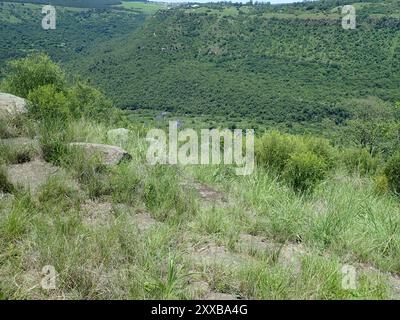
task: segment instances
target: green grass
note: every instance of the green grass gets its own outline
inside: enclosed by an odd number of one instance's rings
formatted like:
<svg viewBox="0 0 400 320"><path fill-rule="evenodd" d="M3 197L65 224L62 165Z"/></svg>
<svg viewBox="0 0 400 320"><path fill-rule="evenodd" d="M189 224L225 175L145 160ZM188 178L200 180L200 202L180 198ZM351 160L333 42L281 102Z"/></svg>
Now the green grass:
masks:
<svg viewBox="0 0 400 320"><path fill-rule="evenodd" d="M320 185L313 195L303 196L296 194L261 168L247 178L227 174L227 170L208 167L177 168L165 166L148 166L145 159L146 145L143 134L133 123L131 128L136 134L124 147L135 157L132 161L113 168L101 168L96 160L83 159L80 154L58 153L64 171L44 184L35 197L14 190L15 197L7 203L0 200L0 261L1 281L0 290L6 299L28 298L115 299L174 299L201 298L200 294L191 290L191 283L196 280L208 281L211 290L232 294L249 299L380 299L389 297L389 287L385 275L358 269L358 289L346 290L341 287L341 266L345 263L357 266L360 262L374 265L384 271L399 272L399 231L400 213L397 199L387 195L379 196L374 193L371 179L367 177L350 176L340 171ZM308 252L301 259L301 273L278 261L279 252L243 254L238 248L241 233L263 236L273 242L283 244L301 239ZM63 141L83 141L107 143L105 132L111 127L93 121L80 119L66 125ZM227 206L207 206L194 193L182 188L178 182L185 176L192 176L224 192L227 199ZM229 255L240 258L240 263L233 268L228 264L213 262L195 262L187 250L210 242L225 247ZM116 209L102 222L88 225L82 205L89 200L100 202L109 202L116 206L125 205L125 209ZM53 265L58 272L57 289L48 291L40 288L41 270L44 265ZM158 224L141 233L132 218L137 210L147 210Z"/></svg>
<svg viewBox="0 0 400 320"><path fill-rule="evenodd" d="M142 2L134 2L122 1L122 4L113 6L116 8L121 7L123 8L141 12L147 14L153 14L162 9L166 9L169 5L160 3Z"/></svg>

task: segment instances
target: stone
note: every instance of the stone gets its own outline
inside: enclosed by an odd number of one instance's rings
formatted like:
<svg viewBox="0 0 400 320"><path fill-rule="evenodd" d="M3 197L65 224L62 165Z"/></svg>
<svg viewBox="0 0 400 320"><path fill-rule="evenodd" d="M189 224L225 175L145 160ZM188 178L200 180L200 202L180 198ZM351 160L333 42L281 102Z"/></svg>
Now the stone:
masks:
<svg viewBox="0 0 400 320"><path fill-rule="evenodd" d="M139 213L138 213L133 216L133 220L134 224L136 224L140 232L141 231L142 232L147 230L157 224L157 221L151 217L149 213L145 212L141 212Z"/></svg>
<svg viewBox="0 0 400 320"><path fill-rule="evenodd" d="M10 165L6 167L6 171L8 179L14 186L21 186L26 189L34 192L52 176L61 170L59 168L54 166L48 163L41 160L34 160L36 161L27 162L19 164Z"/></svg>
<svg viewBox="0 0 400 320"><path fill-rule="evenodd" d="M81 212L83 215L83 220L84 224L88 226L105 225L110 224L113 216L113 207L112 203L108 202L100 202L91 200L87 200L86 202L82 204L81 208Z"/></svg>
<svg viewBox="0 0 400 320"><path fill-rule="evenodd" d="M73 148L75 147L82 148L87 156L93 156L97 154L100 155L101 160L103 165L115 165L119 164L122 160L129 160L132 158L130 154L122 148L115 146L100 144L76 142L68 144Z"/></svg>
<svg viewBox="0 0 400 320"><path fill-rule="evenodd" d="M40 158L41 154L41 149L40 144L38 139L32 139L24 137L19 137L17 138L0 139L0 150L11 150L16 156L18 155L16 162L20 163L29 161L35 158Z"/></svg>
<svg viewBox="0 0 400 320"><path fill-rule="evenodd" d="M236 298L234 295L223 293L214 292L210 292L204 299L205 300L237 300L237 296Z"/></svg>
<svg viewBox="0 0 400 320"><path fill-rule="evenodd" d="M10 94L4 93L0 93L0 118L11 118L16 116L27 112L27 103L25 99Z"/></svg>

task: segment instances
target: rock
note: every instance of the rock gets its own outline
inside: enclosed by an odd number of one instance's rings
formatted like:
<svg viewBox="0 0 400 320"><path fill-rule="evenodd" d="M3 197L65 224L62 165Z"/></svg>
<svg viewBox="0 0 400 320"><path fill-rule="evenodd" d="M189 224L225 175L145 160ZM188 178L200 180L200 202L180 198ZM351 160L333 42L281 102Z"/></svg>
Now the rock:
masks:
<svg viewBox="0 0 400 320"><path fill-rule="evenodd" d="M117 129L113 129L108 131L107 134L108 139L110 142L119 146L121 146L127 143L128 142L130 130L123 128L119 128Z"/></svg>
<svg viewBox="0 0 400 320"><path fill-rule="evenodd" d="M109 202L100 202L89 200L83 203L81 207L81 211L83 215L83 221L87 226L106 225L110 223L112 219L113 215L113 205Z"/></svg>
<svg viewBox="0 0 400 320"><path fill-rule="evenodd" d="M14 163L20 163L27 162L35 158L39 158L41 154L40 142L36 139L32 139L23 137L18 138L14 138L2 139L0 141L0 148L3 152L8 151L12 153L14 159L8 159Z"/></svg>
<svg viewBox="0 0 400 320"><path fill-rule="evenodd" d="M238 246L239 251L246 252L252 252L260 254L267 254L273 251L274 249L275 251L277 247L276 245L269 242L264 238L260 236L255 236L248 234L240 234L238 243L237 248Z"/></svg>
<svg viewBox="0 0 400 320"><path fill-rule="evenodd" d="M157 221L151 217L149 213L144 212L142 213L138 213L133 216L133 221L137 226L140 232L141 231L145 231L149 229L153 226L157 224Z"/></svg>
<svg viewBox="0 0 400 320"><path fill-rule="evenodd" d="M237 300L237 297L234 296L230 294L214 292L210 292L204 299L205 300Z"/></svg>
<svg viewBox="0 0 400 320"><path fill-rule="evenodd" d="M99 154L101 158L102 163L105 165L115 165L119 164L122 160L128 160L132 158L130 154L122 148L114 146L101 144L86 143L78 142L68 144L71 147L75 147L82 148L87 156L93 156Z"/></svg>
<svg viewBox="0 0 400 320"><path fill-rule="evenodd" d="M4 93L0 93L0 118L10 118L24 113L27 112L27 104L25 99L10 94Z"/></svg>
<svg viewBox="0 0 400 320"><path fill-rule="evenodd" d="M223 194L223 193L220 192L212 188L205 184L194 181L184 180L179 183L181 187L190 189L195 190L198 194L201 200L203 200L202 205L207 205L203 202L214 204L220 206L224 206L225 203L226 205L226 200Z"/></svg>
<svg viewBox="0 0 400 320"><path fill-rule="evenodd" d="M39 160L28 162L21 164L10 165L6 167L7 176L9 181L15 186L19 185L28 190L34 192L43 184L47 181L49 177L59 172L60 168L54 166L46 162Z"/></svg>
<svg viewBox="0 0 400 320"><path fill-rule="evenodd" d="M0 144L3 144L9 146L38 146L39 143L38 140L36 140L24 137L20 137L16 138L0 139Z"/></svg>
<svg viewBox="0 0 400 320"><path fill-rule="evenodd" d="M193 247L189 248L189 250L192 260L196 265L203 266L218 265L230 268L236 268L245 263L245 259L237 254L229 252L224 246L219 246L213 243L208 243L200 247L195 248Z"/></svg>
<svg viewBox="0 0 400 320"><path fill-rule="evenodd" d="M210 293L210 289L209 285L206 281L200 280L199 280L191 282L187 287L186 290L191 297L203 297L209 294Z"/></svg>

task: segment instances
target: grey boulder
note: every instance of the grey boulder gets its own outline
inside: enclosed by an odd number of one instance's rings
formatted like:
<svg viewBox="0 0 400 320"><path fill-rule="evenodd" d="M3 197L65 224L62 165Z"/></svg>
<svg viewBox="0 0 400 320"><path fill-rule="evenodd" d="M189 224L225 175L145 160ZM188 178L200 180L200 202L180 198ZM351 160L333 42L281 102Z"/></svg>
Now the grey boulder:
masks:
<svg viewBox="0 0 400 320"><path fill-rule="evenodd" d="M0 118L11 118L24 113L27 112L27 103L25 99L10 94L4 93L0 93Z"/></svg>
<svg viewBox="0 0 400 320"><path fill-rule="evenodd" d="M79 142L69 143L69 148L80 148L84 150L85 155L90 157L92 156L99 155L103 165L115 165L119 164L122 160L129 160L132 158L130 154L122 148L114 146L109 145L89 143Z"/></svg>

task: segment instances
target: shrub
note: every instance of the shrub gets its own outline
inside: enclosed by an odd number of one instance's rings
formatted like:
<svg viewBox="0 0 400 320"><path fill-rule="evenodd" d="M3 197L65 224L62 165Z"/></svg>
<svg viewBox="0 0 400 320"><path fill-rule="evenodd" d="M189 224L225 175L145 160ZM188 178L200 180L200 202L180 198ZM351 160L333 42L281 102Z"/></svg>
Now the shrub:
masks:
<svg viewBox="0 0 400 320"><path fill-rule="evenodd" d="M141 185L141 180L138 171L137 167L131 163L124 163L115 168L112 173L113 173L110 179L110 185L112 186L113 190L112 196L114 201L120 203L126 203L132 205L136 204L139 197Z"/></svg>
<svg viewBox="0 0 400 320"><path fill-rule="evenodd" d="M276 131L272 131L265 134L257 140L255 147L255 153L257 161L260 165L267 166L271 167L279 172L283 170L287 161L293 153L305 148L303 141L299 138L294 136L288 135L284 135Z"/></svg>
<svg viewBox="0 0 400 320"><path fill-rule="evenodd" d="M42 205L49 205L50 207L55 205L59 208L66 210L78 204L81 200L81 196L79 192L79 186L75 183L65 175L57 175L51 177L47 182L40 187L38 194L38 199Z"/></svg>
<svg viewBox="0 0 400 320"><path fill-rule="evenodd" d="M304 153L296 153L291 156L287 162L283 173L283 177L293 189L297 192L305 192L312 191L315 187L325 176L327 170L327 166L323 158L314 154L310 152L306 152Z"/></svg>
<svg viewBox="0 0 400 320"><path fill-rule="evenodd" d="M88 118L101 120L106 122L114 120L115 122L118 111L112 107L112 103L99 91L86 83L78 81L75 85L68 90L68 97L70 102L70 112L76 119L83 116Z"/></svg>
<svg viewBox="0 0 400 320"><path fill-rule="evenodd" d="M26 98L28 97L29 92L41 86L48 85L52 85L60 91L65 85L65 75L61 68L56 64L45 54L33 54L24 58L16 60L10 61L8 65L9 70L2 86L9 93Z"/></svg>
<svg viewBox="0 0 400 320"><path fill-rule="evenodd" d="M50 120L54 118L58 120L66 119L71 116L70 106L71 102L64 92L60 91L53 85L45 85L36 88L31 91L28 96L28 100L30 101L30 106L29 111L35 118L42 119Z"/></svg>
<svg viewBox="0 0 400 320"><path fill-rule="evenodd" d="M399 152L395 154L390 158L389 158L385 166L384 171L384 172L388 179L389 188L394 192L397 194L400 194L400 152Z"/></svg>
<svg viewBox="0 0 400 320"><path fill-rule="evenodd" d="M334 168L337 161L337 150L330 144L329 140L323 138L311 137L306 137L304 138L307 149L318 156L319 156L324 159L328 169L332 169Z"/></svg>
<svg viewBox="0 0 400 320"><path fill-rule="evenodd" d="M56 165L60 165L60 161L67 152L66 142L69 142L67 138L67 133L65 129L62 122L55 121L51 122L44 123L41 129L40 136L40 143L43 157L46 161L54 163Z"/></svg>
<svg viewBox="0 0 400 320"><path fill-rule="evenodd" d="M386 175L379 175L375 177L374 178L374 189L377 194L385 194L388 192L389 188L389 181Z"/></svg>
<svg viewBox="0 0 400 320"><path fill-rule="evenodd" d="M113 192L113 187L110 183L108 168L102 164L101 155L99 154L88 155L83 149L73 148L67 148L60 158L60 162L62 166L68 168L81 185L85 187L88 194L91 199L95 199L105 195L109 195Z"/></svg>
<svg viewBox="0 0 400 320"><path fill-rule="evenodd" d="M286 134L282 134L276 131L272 131L265 134L259 139L257 140L255 150L258 163L262 165L271 167L279 172L283 170L287 162L291 156L296 153L306 152L310 152L322 158L326 164L328 169L332 169L335 165L337 156L335 148L330 143L327 139L307 136L299 136Z"/></svg>
<svg viewBox="0 0 400 320"><path fill-rule="evenodd" d="M349 148L342 151L341 156L343 162L346 168L350 172L357 171L361 174L365 175L366 174L374 174L378 168L379 160L378 158L374 157L369 153L367 149L353 148Z"/></svg>
<svg viewBox="0 0 400 320"><path fill-rule="evenodd" d="M6 163L11 164L15 164L27 162L32 160L36 156L40 154L40 151L37 145L32 144L10 145L0 142L0 158Z"/></svg>

